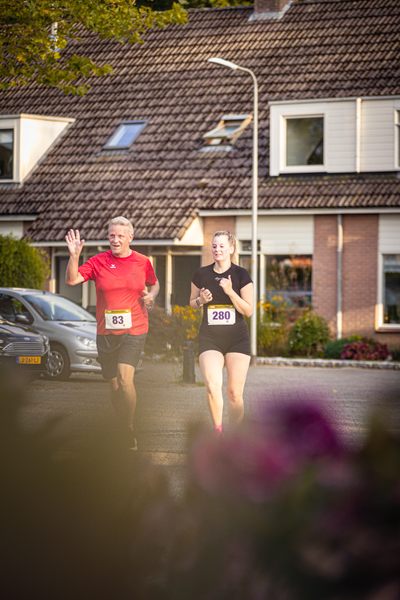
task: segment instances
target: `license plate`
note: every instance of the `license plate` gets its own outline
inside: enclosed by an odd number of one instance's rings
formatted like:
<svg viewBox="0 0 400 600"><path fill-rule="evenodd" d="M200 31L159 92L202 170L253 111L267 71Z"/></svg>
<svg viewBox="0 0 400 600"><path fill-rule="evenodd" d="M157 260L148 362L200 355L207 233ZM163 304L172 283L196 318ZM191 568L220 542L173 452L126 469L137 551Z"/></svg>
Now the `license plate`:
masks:
<svg viewBox="0 0 400 600"><path fill-rule="evenodd" d="M17 357L17 363L20 364L40 364L41 362L41 357L23 357L19 356L21 357Z"/></svg>

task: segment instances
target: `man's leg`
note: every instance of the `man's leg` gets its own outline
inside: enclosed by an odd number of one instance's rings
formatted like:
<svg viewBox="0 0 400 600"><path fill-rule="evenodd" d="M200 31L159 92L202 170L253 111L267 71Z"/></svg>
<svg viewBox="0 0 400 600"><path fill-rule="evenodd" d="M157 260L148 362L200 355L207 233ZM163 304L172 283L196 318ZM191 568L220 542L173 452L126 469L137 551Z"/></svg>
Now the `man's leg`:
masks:
<svg viewBox="0 0 400 600"><path fill-rule="evenodd" d="M119 363L117 367L117 377L110 380L111 400L118 419L122 424L132 428L136 404L136 393L133 380L134 378L135 368L131 365Z"/></svg>

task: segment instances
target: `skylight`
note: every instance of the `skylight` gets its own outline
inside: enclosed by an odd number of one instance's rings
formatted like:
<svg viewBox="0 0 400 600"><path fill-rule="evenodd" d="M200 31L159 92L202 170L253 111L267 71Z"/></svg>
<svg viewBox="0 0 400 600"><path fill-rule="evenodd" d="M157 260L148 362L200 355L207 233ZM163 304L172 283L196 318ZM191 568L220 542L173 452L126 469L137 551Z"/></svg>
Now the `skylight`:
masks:
<svg viewBox="0 0 400 600"><path fill-rule="evenodd" d="M116 130L105 145L104 148L107 149L126 149L130 147L133 142L137 137L146 124L146 121L125 121L120 124Z"/></svg>
<svg viewBox="0 0 400 600"><path fill-rule="evenodd" d="M211 149L210 146L221 146L214 149L224 149L229 148L233 145L243 132L252 119L252 115L243 114L241 115L224 115L216 128L204 134L203 137L205 144L201 150L207 150Z"/></svg>

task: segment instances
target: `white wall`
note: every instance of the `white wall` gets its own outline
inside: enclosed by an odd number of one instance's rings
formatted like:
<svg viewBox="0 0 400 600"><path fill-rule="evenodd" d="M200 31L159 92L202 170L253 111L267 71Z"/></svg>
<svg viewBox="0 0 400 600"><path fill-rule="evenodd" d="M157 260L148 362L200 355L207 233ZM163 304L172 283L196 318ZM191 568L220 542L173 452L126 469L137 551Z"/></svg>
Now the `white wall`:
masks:
<svg viewBox="0 0 400 600"><path fill-rule="evenodd" d="M0 221L0 235L5 236L11 234L18 238L22 238L23 232L23 221Z"/></svg>
<svg viewBox="0 0 400 600"><path fill-rule="evenodd" d="M261 244L261 250L262 254L277 255L313 254L314 232L314 221L312 215L298 215L276 216L278 215L266 216L263 215L258 218L258 238ZM236 222L236 236L238 240L251 240L252 232L251 217L237 217Z"/></svg>
<svg viewBox="0 0 400 600"><path fill-rule="evenodd" d="M400 254L400 214L381 214L379 217L379 237L378 248L380 253L385 254Z"/></svg>
<svg viewBox="0 0 400 600"><path fill-rule="evenodd" d="M19 179L21 182L50 147L64 129L68 126L69 122L65 120L53 120L37 117L31 117L24 115L20 121L20 166Z"/></svg>
<svg viewBox="0 0 400 600"><path fill-rule="evenodd" d="M377 100L365 100L362 102L361 135L361 171L384 171L393 170L395 166L394 162L395 150L394 100L386 99L381 99Z"/></svg>

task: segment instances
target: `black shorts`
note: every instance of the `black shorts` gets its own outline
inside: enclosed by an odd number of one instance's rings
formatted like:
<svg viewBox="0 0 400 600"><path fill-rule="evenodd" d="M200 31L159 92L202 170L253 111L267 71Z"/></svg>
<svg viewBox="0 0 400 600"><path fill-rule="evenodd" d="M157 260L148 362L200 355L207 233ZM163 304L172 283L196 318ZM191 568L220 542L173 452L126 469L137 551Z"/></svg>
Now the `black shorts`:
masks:
<svg viewBox="0 0 400 600"><path fill-rule="evenodd" d="M117 368L118 364L127 364L136 368L143 350L147 334L135 335L125 333L118 335L113 334L105 335L97 335L98 361L102 368L103 377L107 380L114 379L117 375Z"/></svg>
<svg viewBox="0 0 400 600"><path fill-rule="evenodd" d="M238 353L251 356L250 341L247 324L244 322L242 327L221 326L210 326L212 330L201 330L199 337L199 355L208 350L216 350L224 355L228 353ZM215 329L218 327L218 331Z"/></svg>

